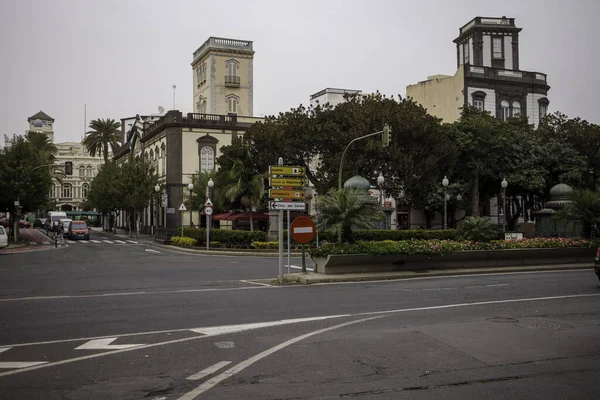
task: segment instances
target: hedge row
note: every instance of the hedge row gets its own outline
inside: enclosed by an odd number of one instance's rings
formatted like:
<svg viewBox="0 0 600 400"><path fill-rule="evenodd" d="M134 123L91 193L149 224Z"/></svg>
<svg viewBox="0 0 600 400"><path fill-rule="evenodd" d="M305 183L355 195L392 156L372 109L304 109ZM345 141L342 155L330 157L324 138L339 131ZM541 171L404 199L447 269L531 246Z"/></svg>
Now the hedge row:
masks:
<svg viewBox="0 0 600 400"><path fill-rule="evenodd" d="M353 230L353 237L355 241L380 241L389 240L393 241L414 240L456 240L456 232L453 228L447 230ZM330 231L319 232L319 242L325 240L329 242L337 242L337 236Z"/></svg>
<svg viewBox="0 0 600 400"><path fill-rule="evenodd" d="M219 242L220 247L231 248L250 248L253 242L266 242L266 232L260 231L229 230L221 229L211 229L210 234L211 245L214 242ZM191 238L196 239L199 246L206 245L206 228L184 228L184 236Z"/></svg>
<svg viewBox="0 0 600 400"><path fill-rule="evenodd" d="M189 237L172 236L170 239L170 242L175 245L183 247L190 247L197 246L197 240Z"/></svg>

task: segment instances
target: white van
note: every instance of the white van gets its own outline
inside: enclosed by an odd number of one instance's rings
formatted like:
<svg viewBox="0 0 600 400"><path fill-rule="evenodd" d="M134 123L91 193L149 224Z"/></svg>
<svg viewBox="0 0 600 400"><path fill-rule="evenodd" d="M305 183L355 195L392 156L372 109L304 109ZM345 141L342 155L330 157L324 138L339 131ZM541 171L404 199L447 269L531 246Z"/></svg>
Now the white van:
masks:
<svg viewBox="0 0 600 400"><path fill-rule="evenodd" d="M51 231L54 231L56 227L59 223L61 219L67 219L67 216L65 212L61 211L52 211L48 212L48 218L47 222L49 225Z"/></svg>
<svg viewBox="0 0 600 400"><path fill-rule="evenodd" d="M8 236L7 232L3 226L1 224L0 227L0 248L8 247Z"/></svg>

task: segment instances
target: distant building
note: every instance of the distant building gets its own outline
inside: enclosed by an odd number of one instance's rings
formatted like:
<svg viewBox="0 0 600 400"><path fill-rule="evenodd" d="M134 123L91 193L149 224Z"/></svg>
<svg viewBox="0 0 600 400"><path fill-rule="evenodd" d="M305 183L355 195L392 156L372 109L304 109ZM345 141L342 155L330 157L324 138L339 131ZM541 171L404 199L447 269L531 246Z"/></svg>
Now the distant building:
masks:
<svg viewBox="0 0 600 400"><path fill-rule="evenodd" d="M447 122L459 120L461 108L467 105L486 111L499 118L504 119L526 114L530 123L536 125L548 113L549 101L547 96L550 88L545 73L520 70L519 35L521 28L515 27L514 18L499 18L477 17L459 29L459 35L455 40L457 51L457 71L453 76L445 75L430 76L427 80L407 87L407 97L411 98L427 109L429 113Z"/></svg>
<svg viewBox="0 0 600 400"><path fill-rule="evenodd" d="M56 210L71 211L80 211L83 203L87 198L91 183L93 179L97 174L99 169L104 163L103 156L99 155L92 157L88 152L85 146L79 142L64 142L55 144L57 151L55 163L60 165L63 170L70 173L65 175L61 182L55 179L49 193L51 208ZM40 131L44 133L49 137L50 141L54 142L54 131L53 127L54 119L46 114L42 110L36 114L28 118L29 128L30 131ZM38 120L42 122L42 127L36 127L34 123ZM69 164L73 167L68 170L65 165Z"/></svg>
<svg viewBox="0 0 600 400"><path fill-rule="evenodd" d="M202 114L253 116L253 60L254 54L252 41L213 37L209 37L193 54L192 68L193 72L193 96L194 112Z"/></svg>
<svg viewBox="0 0 600 400"><path fill-rule="evenodd" d="M363 94L360 90L343 89L331 88L326 88L310 96L310 105L314 107L318 105L324 105L328 103L334 107L339 104L345 101L344 95L350 94L348 95L357 94Z"/></svg>

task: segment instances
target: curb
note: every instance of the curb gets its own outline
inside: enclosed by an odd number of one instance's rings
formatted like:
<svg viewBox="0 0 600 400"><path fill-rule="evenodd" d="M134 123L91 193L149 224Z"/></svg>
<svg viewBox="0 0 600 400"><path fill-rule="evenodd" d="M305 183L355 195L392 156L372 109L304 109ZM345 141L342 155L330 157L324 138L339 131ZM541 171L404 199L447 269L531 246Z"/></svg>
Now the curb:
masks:
<svg viewBox="0 0 600 400"><path fill-rule="evenodd" d="M148 245L166 250L168 250L190 254L207 255L240 256L245 256L269 258L278 258L279 254L277 253L270 253L254 252L250 250L230 251L232 250L203 250L160 244L153 242L147 242ZM301 257L301 253L296 253L292 252L289 256L296 258ZM287 253L284 253L284 259L287 259Z"/></svg>
<svg viewBox="0 0 600 400"><path fill-rule="evenodd" d="M473 275L496 273L530 272L541 271L580 270L592 269L588 263L581 263L577 264L565 264L519 267L503 267L460 269L434 270L426 270L421 272L405 271L377 273L330 274L309 273L305 274L300 273L284 274L284 279L293 282L303 284L335 283L340 282L356 282L409 279L423 277L439 277L450 276Z"/></svg>

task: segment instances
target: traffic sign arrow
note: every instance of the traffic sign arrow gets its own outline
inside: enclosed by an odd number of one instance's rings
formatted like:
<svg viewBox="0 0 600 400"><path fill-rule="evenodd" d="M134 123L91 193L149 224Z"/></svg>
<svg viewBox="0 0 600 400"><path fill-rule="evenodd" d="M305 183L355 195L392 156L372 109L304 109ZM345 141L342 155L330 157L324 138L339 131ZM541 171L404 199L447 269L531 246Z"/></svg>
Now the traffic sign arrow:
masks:
<svg viewBox="0 0 600 400"><path fill-rule="evenodd" d="M303 176L305 175L305 171L304 167L296 166L270 166L269 169L269 174L274 175L286 175L299 176Z"/></svg>
<svg viewBox="0 0 600 400"><path fill-rule="evenodd" d="M270 186L287 187L298 187L302 188L306 187L306 180L301 178L287 177L278 178L276 177L270 177L269 182Z"/></svg>
<svg viewBox="0 0 600 400"><path fill-rule="evenodd" d="M270 201L269 204L269 208L272 210L287 210L304 211L306 207L306 203L302 202L280 202Z"/></svg>
<svg viewBox="0 0 600 400"><path fill-rule="evenodd" d="M304 199L306 196L306 191L304 190L285 190L273 189L269 189L269 197L271 198L294 199Z"/></svg>
<svg viewBox="0 0 600 400"><path fill-rule="evenodd" d="M113 338L93 339L76 348L76 350L117 350L130 348L134 347L143 346L143 344L133 344L113 345L110 344L118 338L113 336Z"/></svg>

